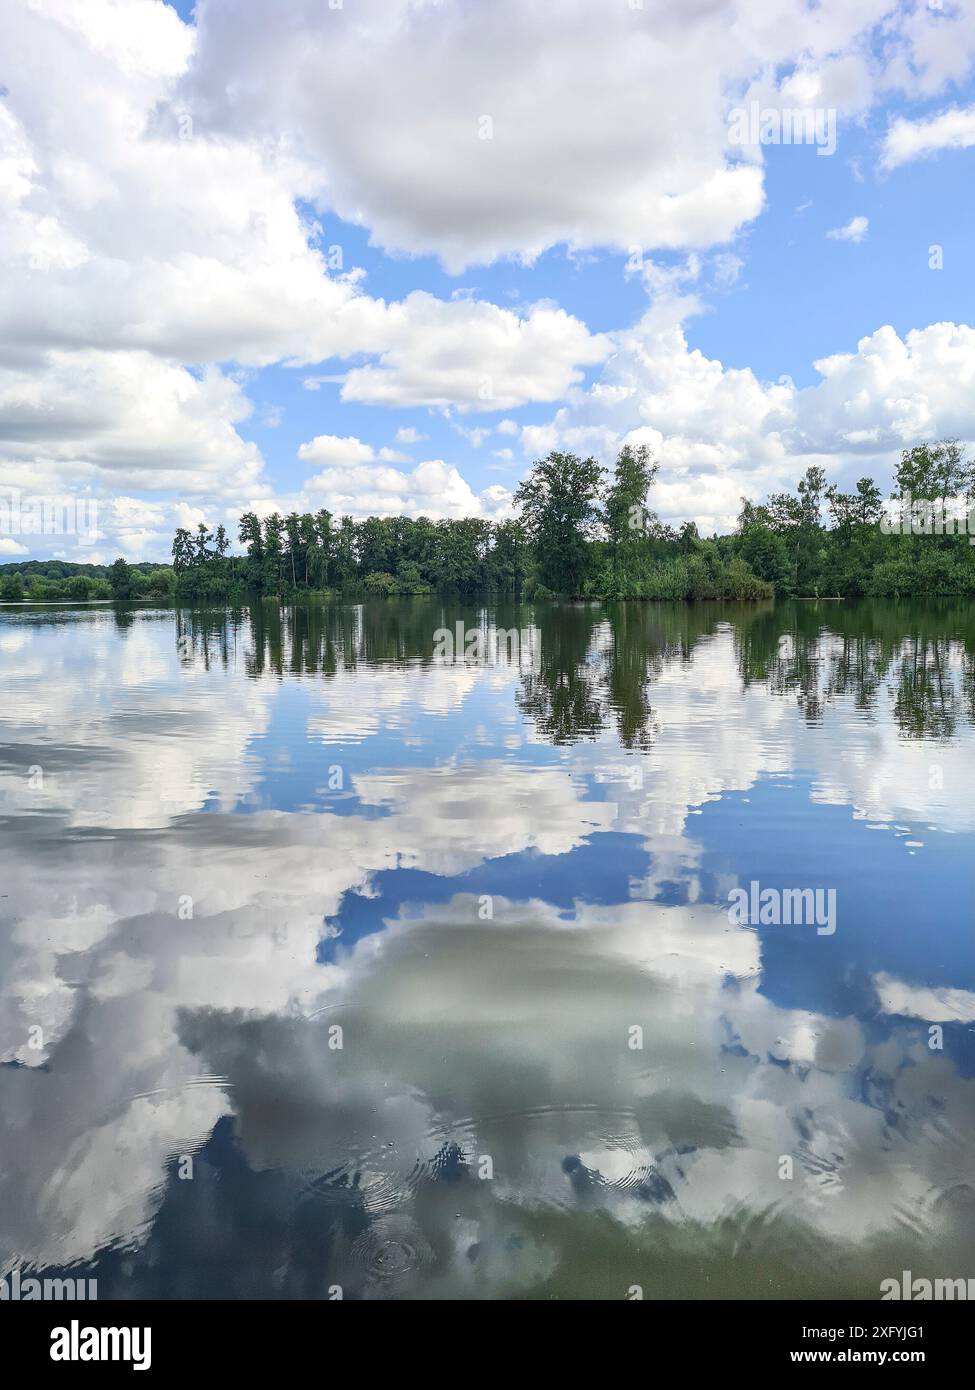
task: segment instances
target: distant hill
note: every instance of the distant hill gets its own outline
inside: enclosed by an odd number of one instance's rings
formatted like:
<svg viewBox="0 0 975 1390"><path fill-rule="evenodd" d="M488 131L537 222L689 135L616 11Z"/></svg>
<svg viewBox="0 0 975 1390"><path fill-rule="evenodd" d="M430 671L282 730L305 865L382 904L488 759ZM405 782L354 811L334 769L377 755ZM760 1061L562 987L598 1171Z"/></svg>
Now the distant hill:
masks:
<svg viewBox="0 0 975 1390"><path fill-rule="evenodd" d="M0 576L18 573L25 577L32 575L52 579L63 579L78 575L93 579L108 579L108 566L76 563L58 560L27 560L0 564ZM145 574L151 574L163 569L169 569L168 565L152 562L131 563L130 568Z"/></svg>

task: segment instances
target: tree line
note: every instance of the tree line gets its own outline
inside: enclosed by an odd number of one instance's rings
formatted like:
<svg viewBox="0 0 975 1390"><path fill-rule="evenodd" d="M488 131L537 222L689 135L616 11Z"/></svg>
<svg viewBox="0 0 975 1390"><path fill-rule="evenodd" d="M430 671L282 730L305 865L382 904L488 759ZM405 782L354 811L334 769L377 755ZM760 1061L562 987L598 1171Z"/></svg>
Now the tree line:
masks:
<svg viewBox="0 0 975 1390"><path fill-rule="evenodd" d="M221 599L246 590L289 598L305 593L358 592L373 595L452 593L462 597L485 593L523 597L770 598L773 587L752 572L733 547L699 540L692 525L678 533L654 521L647 527L646 499L657 470L647 448L622 449L611 485L598 462L559 452L537 461L515 495L517 517L496 522L478 518L432 520L426 517L334 517L329 511L260 517L251 511L241 516L237 536L246 553L231 555L231 540L224 526L178 530L172 547L178 595L189 600Z"/></svg>
<svg viewBox="0 0 975 1390"><path fill-rule="evenodd" d="M173 597L176 577L171 567L148 562L130 565L123 559L109 566L57 561L23 561L0 566L0 602L47 602L127 599L165 599Z"/></svg>
<svg viewBox="0 0 975 1390"><path fill-rule="evenodd" d="M703 538L691 520L676 528L661 522L647 504L659 467L646 446L622 448L611 478L596 460L556 451L535 463L515 494L516 517L498 523L476 518L434 521L425 517L335 517L329 512L241 516L237 536L245 554L231 555L231 539L224 526L178 530L172 548L178 595L188 599L220 599L245 590L291 598L306 593L420 594L438 592L545 597L749 600L778 597L975 593L975 553L966 535L893 535L883 530L884 498L874 480L864 477L849 494L827 483L823 468L809 467L793 493L775 493L759 504L743 498L735 532ZM949 509L975 496L975 471L956 440L904 449L898 468L893 500L927 499Z"/></svg>
<svg viewBox="0 0 975 1390"><path fill-rule="evenodd" d="M823 468L809 467L793 492L772 493L762 504L743 497L734 533L703 538L691 520L675 528L661 521L648 502L659 467L646 446L622 448L611 476L595 459L555 451L535 462L514 495L516 517L495 523L481 518L335 517L329 512L241 516L236 539L221 525L176 530L170 568L118 561L98 574L56 576L4 572L0 579L0 598L177 598L189 602L222 601L254 593L291 600L308 595L489 594L526 598L560 596L600 599L748 599L975 594L975 549L968 534L932 525L893 535L884 524L885 498L873 479L863 477L849 493L827 483ZM958 514L975 496L975 467L955 440L905 448L896 471L893 503Z"/></svg>

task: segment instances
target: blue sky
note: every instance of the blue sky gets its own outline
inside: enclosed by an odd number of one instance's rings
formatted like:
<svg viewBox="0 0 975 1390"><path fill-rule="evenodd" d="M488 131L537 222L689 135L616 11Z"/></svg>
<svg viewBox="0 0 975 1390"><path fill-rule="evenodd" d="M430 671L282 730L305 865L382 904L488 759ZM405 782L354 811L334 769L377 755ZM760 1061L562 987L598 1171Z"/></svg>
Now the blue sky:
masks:
<svg viewBox="0 0 975 1390"><path fill-rule="evenodd" d="M8 195L0 231L6 303L0 377L0 491L8 497L97 499L100 526L82 545L0 528L0 560L28 555L165 557L174 524L234 522L243 508L503 517L532 458L558 447L595 455L609 467L622 442L649 443L660 463L655 508L669 521L693 515L705 531L732 526L739 497L791 485L812 462L843 483L869 472L885 483L901 448L944 434L975 440L975 348L969 242L975 204L975 15L971 4L781 2L762 9L735 2L713 16L648 0L629 8L610 0L504 0L490 8L459 0L348 0L332 9L285 0L271 13L255 0L121 1L110 11L53 3L15 9L0 73L0 165ZM728 135L738 107L773 113L796 109L835 121L836 152L764 139L743 147Z"/></svg>
<svg viewBox="0 0 975 1390"><path fill-rule="evenodd" d="M750 368L766 382L788 374L800 388L819 381L814 362L835 352L853 351L859 339L888 323L902 336L911 329L943 320L975 322L975 276L972 272L971 226L975 225L974 154L969 150L950 150L887 174L874 168L885 125L876 119L863 128L852 122L841 128L835 157L819 157L814 147L767 146L765 153L766 208L758 219L723 249L743 261L735 284L712 284L702 311L687 326L688 344L729 367ZM601 333L635 322L647 309L647 294L639 278L626 272L629 255L611 251L574 255L564 246L554 247L529 266L510 261L449 274L435 257L396 258L369 244L368 232L331 216L322 219L322 244L342 246L346 264L364 269L369 292L396 300L419 288L444 299L467 295L505 305L551 299ZM282 406L281 425L267 429L258 416L241 431L255 440L289 486L299 486L304 472L294 457L300 442L318 433L353 434L377 446L394 443L395 430L408 425L427 436L436 455L455 461L476 488L522 473L518 466L500 469L488 442L476 449L435 410L383 411L340 401L338 382L309 393L300 383L316 373L274 367L259 373L249 391L255 400ZM508 417L522 424L543 424L553 413L547 403L455 419L466 428L486 427ZM866 240L859 244L828 240L825 233L862 215L870 221ZM943 246L943 267L936 272L929 266L931 245ZM678 265L681 254L667 251L657 257L662 265ZM587 384L599 377L599 367L586 371ZM975 100L971 86L961 97Z"/></svg>

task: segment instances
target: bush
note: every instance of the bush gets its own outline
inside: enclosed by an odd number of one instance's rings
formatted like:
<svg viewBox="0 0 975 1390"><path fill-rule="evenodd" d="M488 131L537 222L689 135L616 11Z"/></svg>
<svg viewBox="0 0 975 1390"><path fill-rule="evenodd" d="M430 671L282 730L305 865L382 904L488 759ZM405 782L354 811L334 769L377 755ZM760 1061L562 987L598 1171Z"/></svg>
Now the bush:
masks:
<svg viewBox="0 0 975 1390"><path fill-rule="evenodd" d="M374 572L365 577L365 587L368 594L375 596L389 596L397 593L397 582L393 575L383 572Z"/></svg>
<svg viewBox="0 0 975 1390"><path fill-rule="evenodd" d="M909 595L955 595L975 593L975 572L949 551L931 548L922 550L918 555L908 553L880 563L874 566L867 585L868 594L879 597Z"/></svg>
<svg viewBox="0 0 975 1390"><path fill-rule="evenodd" d="M170 598L174 595L176 577L172 569L164 568L156 571L149 577L148 588L148 593L154 597L161 598Z"/></svg>
<svg viewBox="0 0 975 1390"><path fill-rule="evenodd" d="M426 594L432 592L432 586L423 580L419 568L414 561L402 561L397 568L396 583L396 591L402 594Z"/></svg>

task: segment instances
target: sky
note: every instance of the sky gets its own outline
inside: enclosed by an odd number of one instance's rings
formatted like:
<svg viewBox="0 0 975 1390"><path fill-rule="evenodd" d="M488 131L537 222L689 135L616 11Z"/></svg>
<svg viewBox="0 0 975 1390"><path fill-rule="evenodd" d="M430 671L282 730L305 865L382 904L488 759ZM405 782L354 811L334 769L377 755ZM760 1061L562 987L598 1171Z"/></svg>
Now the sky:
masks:
<svg viewBox="0 0 975 1390"><path fill-rule="evenodd" d="M791 487L812 463L842 486L870 474L886 488L902 448L945 435L975 442L975 310L970 246L975 207L975 0L898 4L885 0L682 0L207 0L0 0L0 559L166 560L176 525L235 525L242 510L504 518L532 460L558 448L612 463L623 443L650 445L660 468L650 504L668 522L694 518L703 533L732 530L741 499ZM60 534L38 534L45 506Z"/></svg>

